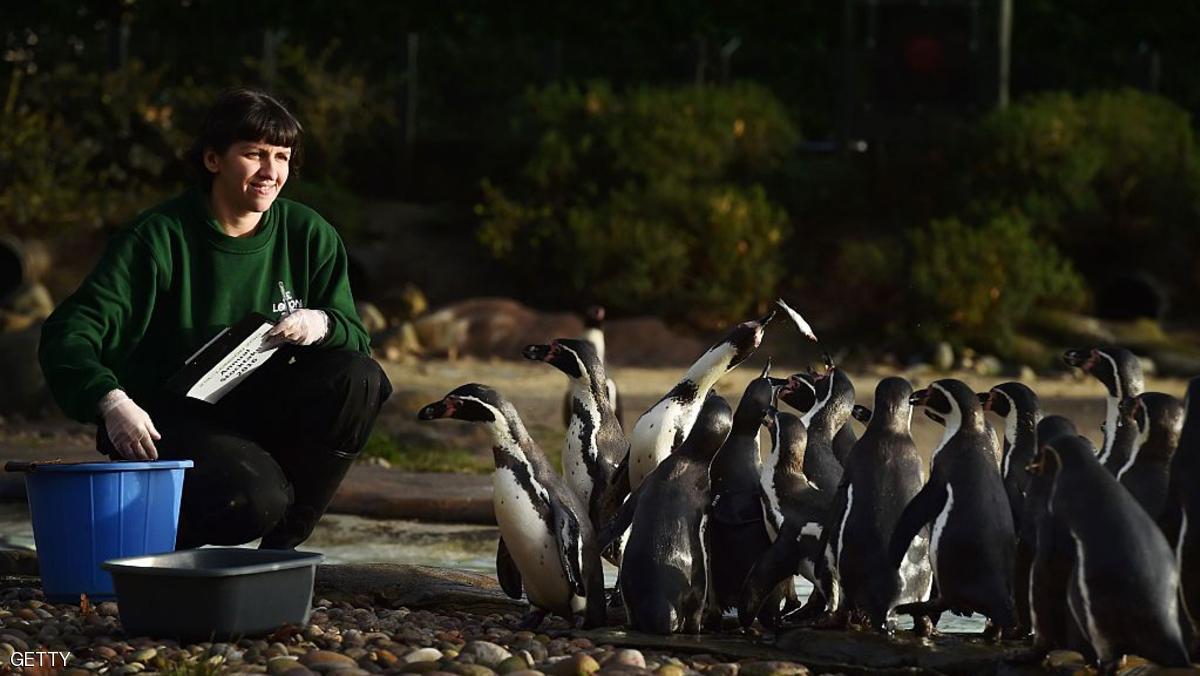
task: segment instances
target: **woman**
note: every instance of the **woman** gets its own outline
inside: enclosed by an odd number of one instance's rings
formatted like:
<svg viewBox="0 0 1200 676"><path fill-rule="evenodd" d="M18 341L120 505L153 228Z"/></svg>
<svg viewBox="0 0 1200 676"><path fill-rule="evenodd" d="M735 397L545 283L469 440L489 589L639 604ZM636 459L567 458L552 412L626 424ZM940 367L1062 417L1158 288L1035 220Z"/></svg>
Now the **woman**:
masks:
<svg viewBox="0 0 1200 676"><path fill-rule="evenodd" d="M97 449L116 460L192 459L196 465L186 473L177 547L241 544L262 537L262 548L292 548L307 539L366 439L391 386L369 354L368 337L356 313L347 276L347 254L336 231L312 209L278 196L299 158L302 126L279 102L262 92L240 89L222 93L209 113L191 154L202 184L146 212L113 237L97 267L44 324L38 357L53 395L65 412L77 420L98 422ZM273 357L214 405L169 392L163 385L209 338L255 311L277 322L267 336L271 346L283 344Z"/></svg>

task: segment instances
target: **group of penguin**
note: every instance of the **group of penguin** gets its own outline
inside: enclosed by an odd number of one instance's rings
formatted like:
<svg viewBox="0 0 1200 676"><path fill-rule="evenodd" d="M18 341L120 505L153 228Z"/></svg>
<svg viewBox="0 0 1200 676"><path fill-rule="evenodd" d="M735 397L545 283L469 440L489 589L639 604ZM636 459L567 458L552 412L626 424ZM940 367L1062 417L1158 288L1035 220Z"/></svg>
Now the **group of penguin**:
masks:
<svg viewBox="0 0 1200 676"><path fill-rule="evenodd" d="M693 364L677 384L637 420L627 438L614 408L615 394L593 336L525 347L524 357L554 366L569 378L569 418L560 476L530 436L514 406L485 384L466 384L419 410L419 420L451 418L485 424L494 438L493 500L500 533L496 561L500 585L511 597L527 596L532 610L522 625L535 628L551 612L587 629L608 622L601 557L619 566L617 592L632 629L660 634L721 631L724 611L736 610L740 626L798 624L843 628L855 623L891 634L897 615L911 615L917 634L931 635L942 613L985 616L991 638L1032 636L1036 649L1075 649L1104 667L1131 653L1165 666L1188 666L1200 635L1200 526L1200 482L1200 413L1200 376L1189 383L1186 400L1145 390L1139 361L1122 347L1067 350L1063 360L1100 380L1107 392L1102 448L1096 449L1064 416L1043 416L1034 390L1011 381L977 394L963 381L943 378L916 392L904 378L886 377L876 387L873 408L856 405L853 382L827 356L824 369L773 378L769 365L749 383L735 409L713 390L719 379L755 352L774 313L736 325ZM911 415L918 408L945 429L926 471L910 433ZM792 582L797 574L813 582L813 592L802 604ZM778 302L806 338L817 340L802 316ZM999 442L985 416L989 411L1004 419ZM764 458L758 445L764 427L772 446ZM860 438L850 420L866 425Z"/></svg>

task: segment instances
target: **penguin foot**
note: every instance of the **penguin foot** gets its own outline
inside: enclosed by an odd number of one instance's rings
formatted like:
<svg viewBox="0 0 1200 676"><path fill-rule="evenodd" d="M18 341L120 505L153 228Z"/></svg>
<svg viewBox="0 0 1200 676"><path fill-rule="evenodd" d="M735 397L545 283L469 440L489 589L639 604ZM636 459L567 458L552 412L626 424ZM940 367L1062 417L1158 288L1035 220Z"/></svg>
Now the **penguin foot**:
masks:
<svg viewBox="0 0 1200 676"><path fill-rule="evenodd" d="M535 630L541 625L547 615L547 611L534 608L522 620L517 627L522 630Z"/></svg>
<svg viewBox="0 0 1200 676"><path fill-rule="evenodd" d="M1004 636L1006 629L994 624L989 620L982 634L983 640L993 643L1000 643ZM1010 631L1015 631L1015 627L1010 628L1006 628Z"/></svg>
<svg viewBox="0 0 1200 676"><path fill-rule="evenodd" d="M930 638L940 635L936 627L936 624L931 617L923 615L917 615L913 617L914 623L913 631L918 637L925 638Z"/></svg>
<svg viewBox="0 0 1200 676"><path fill-rule="evenodd" d="M840 610L827 614L823 617L812 622L809 626L815 629L847 630L850 625L850 613L844 610Z"/></svg>

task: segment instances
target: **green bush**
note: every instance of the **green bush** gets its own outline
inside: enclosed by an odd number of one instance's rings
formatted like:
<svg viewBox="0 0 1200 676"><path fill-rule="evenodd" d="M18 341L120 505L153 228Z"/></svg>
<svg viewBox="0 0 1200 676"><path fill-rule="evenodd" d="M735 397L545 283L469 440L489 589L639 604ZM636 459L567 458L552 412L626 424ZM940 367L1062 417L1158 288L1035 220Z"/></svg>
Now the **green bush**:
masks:
<svg viewBox="0 0 1200 676"><path fill-rule="evenodd" d="M790 230L786 214L768 198L759 181L778 166L798 137L781 105L766 90L745 84L722 88L639 88L620 95L601 82L584 87L554 86L528 94L526 115L515 121L514 128L527 147L519 179L504 187L484 181L479 240L492 255L509 266L537 301L576 306L585 301L600 302L619 312L649 312L707 327L740 318L773 293L784 272L778 248Z"/></svg>
<svg viewBox="0 0 1200 676"><path fill-rule="evenodd" d="M1075 309L1086 300L1083 284L1070 263L1063 258L1052 245L1035 237L1030 222L1021 215L997 213L976 228L955 218L932 221L927 227L910 231L909 238L912 248L911 280L913 306L921 319L916 333L928 341L947 340L960 346L965 345L996 351L1003 355L1010 353L1016 328L1036 304Z"/></svg>
<svg viewBox="0 0 1200 676"><path fill-rule="evenodd" d="M4 109L0 116L0 227L9 231L46 237L79 228L93 228L127 219L177 189L184 175L181 159L194 131L192 125L180 123L196 117L211 98L211 89L189 83L166 87L162 69L149 69L136 62L124 70L107 73L87 73L70 64L20 78L14 72Z"/></svg>
<svg viewBox="0 0 1200 676"><path fill-rule="evenodd" d="M1200 223L1200 155L1188 112L1167 100L1141 91L1125 90L1095 92L1077 96L1064 93L1044 94L992 114L981 122L974 141L973 165L966 170L969 199L1000 203L1018 209L1049 234L1053 240L1093 283L1101 283L1112 273L1141 268L1167 278L1182 298L1194 298L1199 287L1192 271Z"/></svg>

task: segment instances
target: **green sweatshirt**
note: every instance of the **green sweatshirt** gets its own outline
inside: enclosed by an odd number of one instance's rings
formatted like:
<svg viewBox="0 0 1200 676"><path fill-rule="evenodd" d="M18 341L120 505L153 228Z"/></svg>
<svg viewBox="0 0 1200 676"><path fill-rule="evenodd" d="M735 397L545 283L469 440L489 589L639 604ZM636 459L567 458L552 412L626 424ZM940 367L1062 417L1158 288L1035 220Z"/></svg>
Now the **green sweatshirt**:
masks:
<svg viewBox="0 0 1200 676"><path fill-rule="evenodd" d="M330 224L308 207L280 197L264 214L256 234L239 239L226 235L212 216L205 193L195 188L138 216L131 225L114 235L99 263L75 293L61 303L43 325L38 357L49 388L62 409L72 418L85 422L97 421L99 400L110 390L120 387L144 407L183 362L219 331L256 310L274 321L297 308L321 309L329 315L330 331L318 347L369 352L369 340L356 312L349 285L347 255L341 239Z"/></svg>

